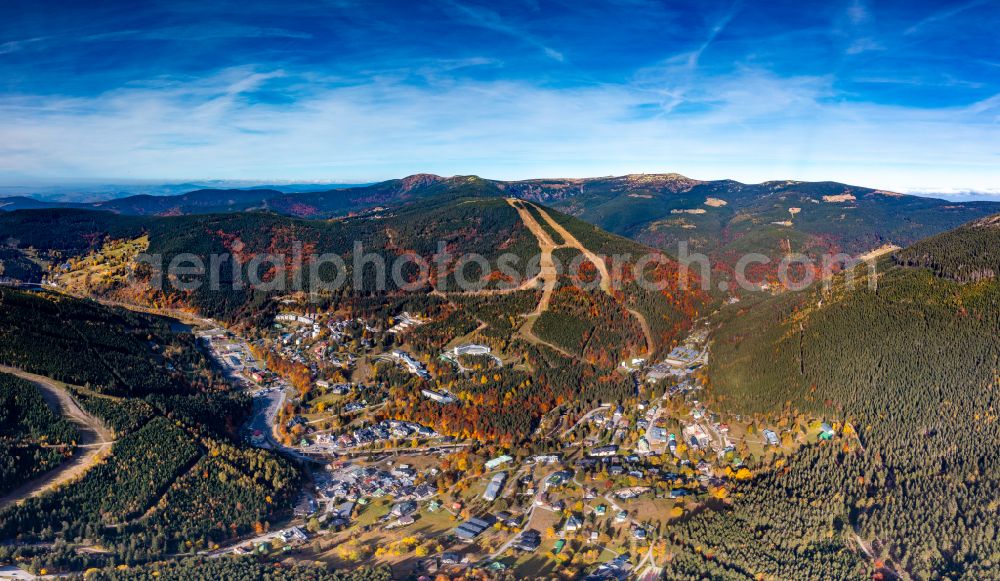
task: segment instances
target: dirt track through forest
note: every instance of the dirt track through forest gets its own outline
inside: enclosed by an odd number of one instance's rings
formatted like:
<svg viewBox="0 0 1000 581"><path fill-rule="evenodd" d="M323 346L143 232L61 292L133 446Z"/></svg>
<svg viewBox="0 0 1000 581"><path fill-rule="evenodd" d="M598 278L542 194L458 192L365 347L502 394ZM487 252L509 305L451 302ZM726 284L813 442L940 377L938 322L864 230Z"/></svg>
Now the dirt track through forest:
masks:
<svg viewBox="0 0 1000 581"><path fill-rule="evenodd" d="M527 208L527 202L509 198L506 201L518 212L522 221L528 229L536 238L540 248L539 273L537 277L542 281L542 296L534 311L526 316L526 321L519 331L530 342L545 345L568 357L575 357L559 346L545 341L535 335L533 331L534 322L548 309L558 278L552 254L553 250L561 248L569 248L568 244L557 245L545 229L534 217Z"/></svg>
<svg viewBox="0 0 1000 581"><path fill-rule="evenodd" d="M582 253L587 260L594 264L600 276L600 289L614 298L611 278L604 260L583 245L567 229L557 222L541 207L522 200L508 198L507 202L518 211L523 223L537 239L541 250L540 271L538 276L543 282L543 294L534 312L530 314L521 331L529 340L548 345L565 355L570 356L566 351L542 340L533 334L533 324L548 308L557 282L557 275L551 251L562 248L575 249ZM647 348L647 357L651 355L656 348L648 322L642 314L632 309L627 309L639 322L645 336ZM545 228L538 222L527 208L530 204L555 232L561 236L564 242L560 244L556 244Z"/></svg>
<svg viewBox="0 0 1000 581"><path fill-rule="evenodd" d="M507 198L507 203L517 211L522 222L537 240L540 250L539 273L515 287L500 289L484 289L473 291L442 291L435 288L430 294L443 297L464 295L475 296L502 295L520 291L537 289L541 285L542 295L534 311L524 316L526 320L520 331L526 340L535 344L543 344L570 358L576 357L559 346L543 340L533 333L533 327L538 318L548 309L558 281L558 275L552 254L554 250L566 248L578 250L598 271L600 278L599 285L602 291L617 300L613 291L613 284L606 262L585 246L563 226L556 221L541 207L521 199ZM639 321L646 343L646 357L650 357L655 350L655 342L648 322L641 312L626 308L629 313ZM529 210L530 205L555 233L562 237L563 243L556 243L548 231Z"/></svg>
<svg viewBox="0 0 1000 581"><path fill-rule="evenodd" d="M73 457L52 470L24 483L0 498L0 508L57 488L80 477L108 453L114 441L114 436L101 421L81 408L65 389L49 378L6 366L0 365L0 372L11 374L35 384L54 413L64 416L76 426L80 436Z"/></svg>

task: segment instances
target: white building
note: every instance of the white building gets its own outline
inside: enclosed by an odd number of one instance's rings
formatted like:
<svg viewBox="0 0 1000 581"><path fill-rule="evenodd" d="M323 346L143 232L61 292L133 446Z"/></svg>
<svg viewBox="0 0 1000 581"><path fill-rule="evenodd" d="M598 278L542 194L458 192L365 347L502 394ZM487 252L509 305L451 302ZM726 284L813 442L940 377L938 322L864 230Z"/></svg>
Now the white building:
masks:
<svg viewBox="0 0 1000 581"><path fill-rule="evenodd" d="M484 493L483 497L486 501L491 502L497 498L502 490L506 477L506 472L500 472L493 476Z"/></svg>
<svg viewBox="0 0 1000 581"><path fill-rule="evenodd" d="M428 389L422 389L420 394L440 404L449 404L455 402L456 398L452 394L445 392L444 393L435 391Z"/></svg>
<svg viewBox="0 0 1000 581"><path fill-rule="evenodd" d="M388 355L395 360L403 364L409 372L419 376L425 379L429 378L429 374L420 362L419 362L406 352L399 350L394 350Z"/></svg>
<svg viewBox="0 0 1000 581"><path fill-rule="evenodd" d="M592 449L587 453L591 457L607 457L616 456L618 449L618 445L608 445Z"/></svg>
<svg viewBox="0 0 1000 581"><path fill-rule="evenodd" d="M664 363L673 367L687 367L696 363L701 359L701 354L693 349L685 347L679 346L673 349L664 360Z"/></svg>
<svg viewBox="0 0 1000 581"><path fill-rule="evenodd" d="M316 323L312 318L291 313L283 313L275 316L275 321L280 322L293 322L308 325L313 325Z"/></svg>
<svg viewBox="0 0 1000 581"><path fill-rule="evenodd" d="M460 356L464 355L477 356L489 355L491 352L491 347L479 344L467 344L465 345L457 346L451 352L456 356Z"/></svg>
<svg viewBox="0 0 1000 581"><path fill-rule="evenodd" d="M408 312L404 312L394 319L395 324L386 332L396 334L401 333L415 326L422 325L424 321L413 316Z"/></svg>
<svg viewBox="0 0 1000 581"><path fill-rule="evenodd" d="M501 455L486 462L484 466L488 470L492 470L504 464L511 462L514 459L508 455Z"/></svg>
<svg viewBox="0 0 1000 581"><path fill-rule="evenodd" d="M705 449L711 447L711 439L705 430L699 424L694 424L684 428L682 433L686 442L692 446Z"/></svg>

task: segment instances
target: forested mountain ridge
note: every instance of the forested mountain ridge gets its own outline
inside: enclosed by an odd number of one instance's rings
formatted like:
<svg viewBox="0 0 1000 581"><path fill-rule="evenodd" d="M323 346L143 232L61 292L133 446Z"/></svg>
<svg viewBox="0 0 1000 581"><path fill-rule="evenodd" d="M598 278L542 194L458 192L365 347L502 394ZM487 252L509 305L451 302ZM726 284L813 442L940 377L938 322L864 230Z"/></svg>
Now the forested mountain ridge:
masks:
<svg viewBox="0 0 1000 581"><path fill-rule="evenodd" d="M708 256L715 280L731 282L740 259L750 253L762 254L769 260L752 264L746 275L751 282L780 290L786 287L779 271L783 257L802 254L813 261L812 274L820 277L823 258L835 255L857 256L879 248L901 247L1000 211L1000 202L954 202L832 182L773 181L750 185L731 180L702 181L675 174L636 174L596 178L501 181L469 176L442 177L426 173L364 186L313 192L282 192L278 190L201 190L173 196L136 196L88 204L61 204L68 209L106 210L125 217L186 216L220 213L264 212L317 220L394 212L444 199L515 197L539 203L678 258L697 252ZM58 208L60 204L23 198L0 200L0 231L5 210ZM26 273L25 264L0 256L10 272Z"/></svg>
<svg viewBox="0 0 1000 581"><path fill-rule="evenodd" d="M726 307L716 320L707 398L728 412L786 418L793 431L799 412L826 418L844 434L856 434L859 446L814 445L789 462L787 470L764 477L730 511L692 520L680 537L716 547L714 564L698 563L695 567L722 567L730 561L767 570L767 563L790 553L856 551L859 559L869 550L874 560L896 574L918 578L995 579L999 546L995 529L1000 468L998 415L1000 356L1000 286L995 279L963 283L939 277L926 268L898 266L888 259L881 261L876 289L868 286L864 275L850 287L846 278L838 278L829 293L817 289ZM958 229L936 238L931 248L978 248L976 241L986 223ZM899 254L924 256L927 249L919 243ZM743 543L762 536L765 540L749 552Z"/></svg>
<svg viewBox="0 0 1000 581"><path fill-rule="evenodd" d="M259 212L248 212L166 217L127 216L74 209L49 209L0 213L0 230L6 234L7 252L40 253L49 257L48 277L67 284L63 272L87 270L86 287L70 289L83 293L115 294L121 299L193 308L205 315L230 320L252 318L267 307L267 296L298 290L310 292L309 283L319 287L337 275L329 265L316 271L317 277L292 290L296 264L281 265L287 284L277 291L266 292L232 282L247 279L255 257L281 254L290 262L296 251L304 255L334 253L344 261L344 283L337 293L455 292L457 268L464 267L465 278L493 289L529 281L538 275L539 242L526 228L517 210L490 184L470 177L460 186L448 185L446 191L414 203L338 220L309 220ZM641 352L666 348L708 301L696 280L680 281L678 264L665 258L637 274L625 262L635 262L657 251L561 213L544 208L544 213L591 251L603 257L624 256L623 264L605 266L619 274L614 300L622 308L642 312L650 329L640 333ZM107 245L131 241L166 267L178 256L194 254L208 264L212 255L235 258L221 266L217 291L206 285L189 291L171 287L151 290L149 269L141 269L133 277L130 259L111 256ZM375 268L354 264L365 256L381 258L387 265L411 255L429 261L429 276L418 289L390 276L379 289ZM609 310L580 295L570 297L567 285L560 285L560 304L568 308ZM604 326L581 323L575 336L566 339L578 345ZM562 248L556 254L568 282L574 254ZM413 189L434 187L443 183L430 176L399 186ZM404 280L420 284L418 264L406 264L400 272ZM636 282L639 277L662 284L664 291L649 292ZM468 255L485 258L487 273L477 261L464 264L458 258ZM501 257L513 258L514 281L500 263ZM561 326L550 316L546 328ZM32 282L40 281L44 273L38 269ZM599 340L593 346L608 344ZM549 222L539 219L550 230Z"/></svg>
<svg viewBox="0 0 1000 581"><path fill-rule="evenodd" d="M701 181L676 174L639 174L596 178L501 181L468 176L443 177L429 174L420 174L370 185L316 192L281 192L280 188L239 190L206 189L173 196L137 196L86 204L44 202L25 197L0 199L0 211L62 207L103 210L125 215L182 215L255 211L268 211L291 216L315 219L349 215L379 207L395 207L443 195L512 196L542 203L618 234L676 254L678 241L688 241L691 250L708 253L721 264L730 265L733 255L750 250L780 255L789 250L811 254L823 251L860 253L888 243L904 246L1000 210L1000 204L991 202L953 202L831 182L772 181L749 185L732 180Z"/></svg>
<svg viewBox="0 0 1000 581"><path fill-rule="evenodd" d="M209 221L222 224L218 231L227 233L226 222L250 231L253 222L281 223L279 218L239 217L254 210L313 219L361 214L326 225L311 221L310 229L330 234L308 234L316 240L349 236L376 245L396 245L401 252L432 238L484 228L482 213L494 208L504 221L514 214L498 198L511 195L543 203L607 230L676 255L684 242L688 252L704 252L710 257L716 278L728 279L739 257L758 251L772 259L768 265L753 265L750 279L777 284L778 260L792 251L817 259L823 254L842 252L855 255L886 244L906 245L997 211L998 205L985 202L956 203L828 182L766 182L762 184L742 184L731 180L701 181L674 174L559 180L492 181L466 175L450 178L421 174L368 186L319 192L285 194L276 190L203 190L179 196L143 196L63 209L37 209L30 213L0 212L0 227L8 247L56 248L69 255L94 246L105 237L130 239L152 230L203 234ZM6 275L31 281L42 274L32 263L6 248L0 256ZM451 201L452 217L444 219L454 233L416 228L417 224L436 224L430 208L446 208ZM479 217L458 209L461 199L483 199ZM498 238L475 246L499 248L505 241ZM120 214L82 211L80 207L103 208ZM174 222L157 220L159 214L179 214ZM473 221L469 228L457 223L462 218ZM168 250L181 244L167 240ZM497 202L491 206L484 201L491 198ZM469 247L459 240L456 248Z"/></svg>
<svg viewBox="0 0 1000 581"><path fill-rule="evenodd" d="M898 252L894 256L896 262L901 265L927 267L939 275L962 282L968 282L995 278L1000 271L1000 214L975 221L956 230L926 239Z"/></svg>
<svg viewBox="0 0 1000 581"><path fill-rule="evenodd" d="M369 267L354 280L355 257L361 266L371 266L362 256L377 257L390 266L402 256L411 254L430 259L439 251L439 242L454 256L473 253L482 256L494 267L502 253L517 256L516 270L526 279L533 277L529 258L538 254L538 244L519 221L517 212L500 197L442 197L360 217L330 221L302 219L264 212L248 212L167 217L122 216L111 213L66 209L29 210L0 214L0 228L9 249L46 253L52 266L70 267L70 261L91 255L96 261L105 243L147 237L146 255L161 257L164 270L178 254L195 254L207 265L212 254L234 257L222 267L222 288L213 292L207 283L200 290L181 292L168 285L156 299L162 303L183 302L209 316L231 318L246 308L259 303L265 296L249 287L231 284L237 274L248 280L249 264L254 257L268 255L281 256L288 260L285 291L291 290L292 258L297 253L304 260L315 254L334 253L344 261L345 289L374 293L380 283L384 285L379 292L393 292L406 285L420 269L415 263L405 264L397 278L386 268L383 282L376 280L377 268ZM93 285L121 286L123 273L107 272L93 278ZM429 283L447 289L453 264L443 271L434 267ZM303 284L316 283L317 287L336 278L335 266L328 265L318 271L318 280L304 280ZM474 264L469 270L471 280L490 273L477 273ZM236 259L242 260L239 272L234 271ZM272 281L264 272L266 265L257 274ZM141 283L133 291L143 292Z"/></svg>
<svg viewBox="0 0 1000 581"><path fill-rule="evenodd" d="M108 242L148 237L147 254L158 256L165 267L180 254L200 255L208 265L210 254L240 256L244 281L248 264L254 256L273 254L291 257L297 248L306 257L313 253L335 253L345 261L346 279L342 292L399 293L399 282L388 276L384 287L376 290L371 267L354 274L356 250L379 256L388 264L410 253L430 261L429 279L423 288L409 291L454 290L458 256L481 255L493 270L498 268L500 256L514 257L513 269L524 282L538 274L539 243L524 226L515 209L487 185L473 179L463 188L454 188L416 203L340 220L307 220L268 213L252 212L166 217L120 215L74 209L50 209L0 213L0 231L6 234L7 252L31 250L50 254L50 269L57 273L82 261L104 261L101 250ZM212 291L208 286L184 293L168 287L156 296L132 297L191 306L206 315L226 319L247 316L262 306L268 294L231 285L235 273L231 264L221 266L221 291ZM666 346L675 321L659 323L674 316L665 311L677 308L689 320L706 298L678 288L676 263L665 261L652 275L668 283L669 305L643 297L648 294L634 283L635 273L625 272L621 300L631 308L651 311L650 322ZM546 210L586 246L600 256L629 255L635 260L654 251L650 248L607 232L565 214ZM85 291L145 293L143 281L123 283L124 272L102 272ZM502 272L481 272L475 262L466 267L466 279L476 281L485 276L489 287L508 283ZM419 268L411 263L400 271L408 282ZM319 269L320 282L333 280L331 269ZM437 260L442 243L451 259L444 262ZM290 287L294 265L289 264L287 274ZM41 279L42 271L36 270L33 282ZM491 195L479 195L486 186Z"/></svg>
<svg viewBox="0 0 1000 581"><path fill-rule="evenodd" d="M740 258L750 253L761 253L770 259L769 265L755 266L749 277L779 288L778 262L792 252L803 254L819 263L824 255L843 253L855 256L886 245L906 246L919 240L1000 211L1000 204L989 202L953 202L831 182L772 181L759 184L744 184L730 180L699 181L672 174L660 175L638 175L580 180L540 180L505 184L506 191L547 204L615 233L676 255L698 252L709 256L716 278L729 279Z"/></svg>
<svg viewBox="0 0 1000 581"><path fill-rule="evenodd" d="M118 309L108 309L96 303L52 294L42 295L0 287L0 364L89 388L97 392L114 396L158 394L175 394L209 387L211 378L193 384L183 371L203 366L204 362L195 349L193 337L171 333L165 320Z"/></svg>
<svg viewBox="0 0 1000 581"><path fill-rule="evenodd" d="M370 185L309 192L286 192L275 189L201 189L174 195L156 195L144 194L90 203L45 201L23 196L0 197L0 211L64 208L102 210L124 215L161 216L255 211L272 211L285 215L309 218L324 218L366 210L382 205L395 205L439 194L444 191L461 189L474 179L487 186L486 181L468 177L445 178L428 174L418 174L401 179L390 180Z"/></svg>

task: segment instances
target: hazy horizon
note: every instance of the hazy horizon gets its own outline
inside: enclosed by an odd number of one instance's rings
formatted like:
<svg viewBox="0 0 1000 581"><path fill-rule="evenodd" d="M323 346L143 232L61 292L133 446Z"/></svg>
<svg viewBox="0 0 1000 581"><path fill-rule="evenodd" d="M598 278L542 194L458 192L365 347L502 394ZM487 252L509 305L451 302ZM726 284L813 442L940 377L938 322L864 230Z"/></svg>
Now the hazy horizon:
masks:
<svg viewBox="0 0 1000 581"><path fill-rule="evenodd" d="M0 183L0 197L25 196L45 199L60 196L71 196L77 189L81 200L96 201L141 194L160 195L173 195L186 192L192 187L215 187L223 189L256 188L271 186L293 188L287 193L298 193L325 188L337 189L351 187L359 187L418 174L429 174L434 172L417 172L409 174L368 180L351 181L337 178L309 180L281 179L240 179L206 178L133 180L112 178L71 179L15 183ZM641 175L652 175L677 174L699 181L733 180L750 185L767 182L788 181L828 181L842 183L851 186L879 189L917 196L947 199L957 201L1000 201L1000 188L981 190L967 190L955 188L932 189L928 188L895 190L862 183L852 183L837 179L822 179L810 180L785 177L776 177L759 181L749 181L731 177L697 177L678 172L658 171L654 172L632 172ZM593 179L626 175L618 174L568 176L535 176L527 178L510 179L502 177L485 176L473 173L440 176L470 175L498 181L573 179ZM138 191L123 191L134 187ZM124 190L119 192L110 191L119 188Z"/></svg>

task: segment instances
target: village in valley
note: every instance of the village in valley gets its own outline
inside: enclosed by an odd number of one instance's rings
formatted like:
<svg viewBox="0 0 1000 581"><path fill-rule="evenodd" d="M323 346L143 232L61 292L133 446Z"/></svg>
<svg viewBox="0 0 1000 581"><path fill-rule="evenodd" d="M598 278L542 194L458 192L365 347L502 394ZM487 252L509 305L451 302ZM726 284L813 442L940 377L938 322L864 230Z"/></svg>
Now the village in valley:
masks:
<svg viewBox="0 0 1000 581"><path fill-rule="evenodd" d="M306 477L291 514L233 542L200 551L206 556L244 555L345 568L388 563L397 577L511 576L515 578L658 579L676 549L672 530L705 510L722 511L762 472L780 470L801 446L853 435L852 426L829 419L799 415L741 416L712 401L707 370L712 358L714 317L693 315L679 330L681 341L654 338L645 314L628 307L601 306L577 350L559 330L575 321L565 301L583 299L563 279L544 270L520 288L419 297L337 300L297 293L275 298L257 317L226 325L213 319L185 316L200 346L233 388L252 396L252 413L238 433L251 446L273 450L298 464ZM539 208L507 199L548 251L559 250L546 226L583 255L590 251ZM625 325L621 343L606 342L590 350L594 325ZM585 299L617 301L611 288L601 288Z"/></svg>
<svg viewBox="0 0 1000 581"><path fill-rule="evenodd" d="M463 397L436 383L434 370L447 366L460 373L504 373L507 362L487 344L461 340L436 353L417 352L407 341L407 333L428 321L418 313L403 312L383 320L310 311L287 301L270 326L247 337L217 325L197 332L200 340L232 383L254 395L254 414L244 429L246 439L256 446L274 449L308 467L309 479L289 523L213 553L281 555L298 560L343 565L379 561L415 575L458 574L472 570L512 572L517 578L545 575L572 564L589 579L659 578L661 562L669 557L670 525L709 507L723 506L734 484L754 478L747 459L753 457L756 470L778 468L800 445L836 437L841 426L817 420L791 425L720 414L702 401L711 346L711 325L703 320L659 362L630 357L616 371L633 379L634 396L619 402L602 402L579 414L556 408L542 417L530 448L504 447L442 433L427 425L385 414L390 378L399 373L418 379L421 397L438 406L461 406Z"/></svg>

